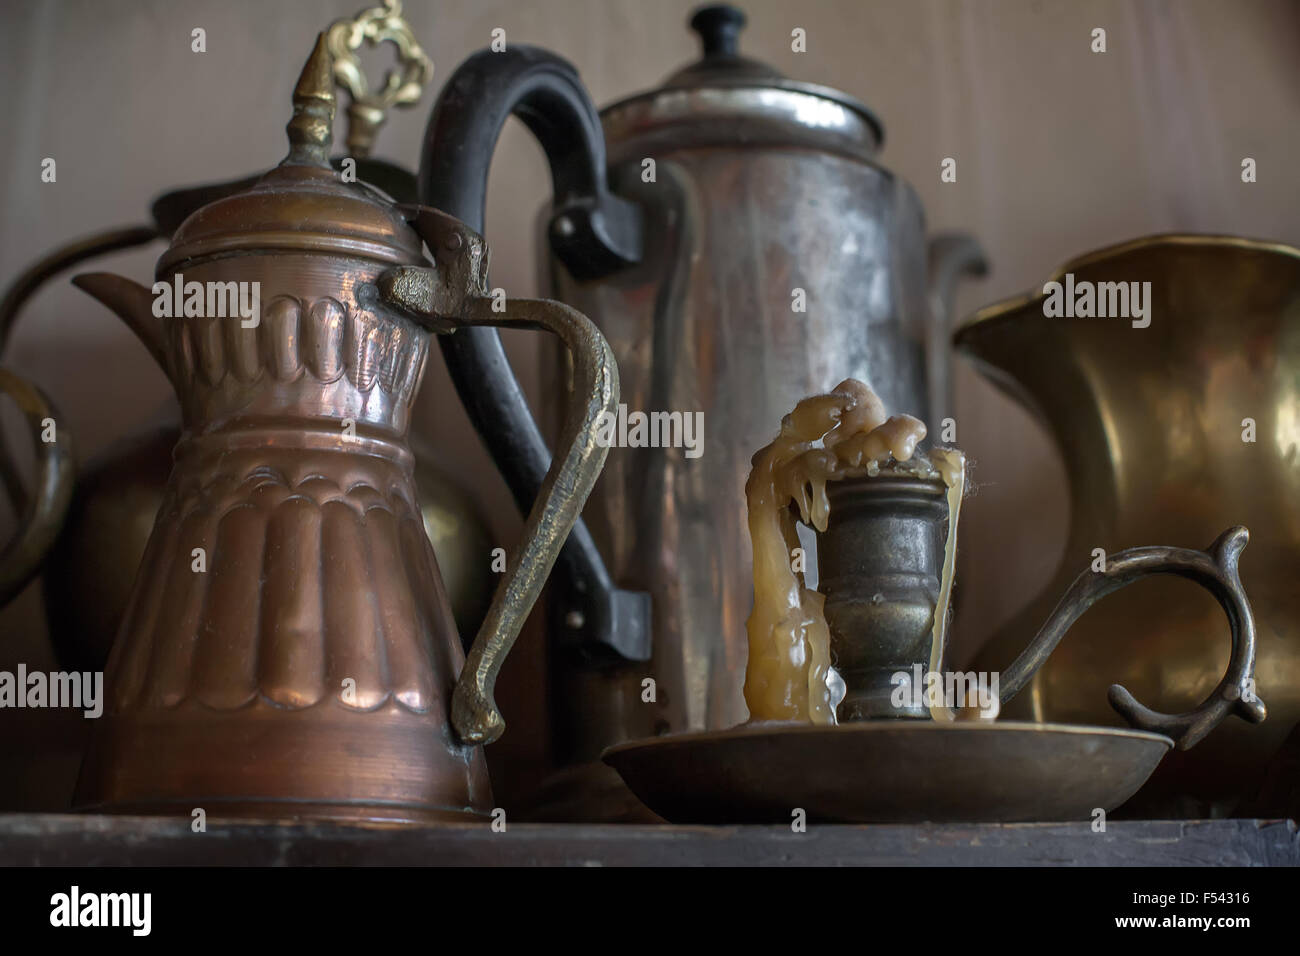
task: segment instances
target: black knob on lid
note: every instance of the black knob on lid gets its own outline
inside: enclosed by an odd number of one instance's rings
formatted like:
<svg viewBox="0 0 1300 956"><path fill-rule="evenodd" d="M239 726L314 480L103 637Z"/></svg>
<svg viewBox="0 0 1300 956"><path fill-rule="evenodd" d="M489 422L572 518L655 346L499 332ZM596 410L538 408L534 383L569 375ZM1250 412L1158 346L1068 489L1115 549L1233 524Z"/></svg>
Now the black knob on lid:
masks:
<svg viewBox="0 0 1300 956"><path fill-rule="evenodd" d="M748 21L744 11L728 4L713 4L697 8L688 24L701 38L703 49L702 58L670 76L666 82L666 87L675 89L714 85L768 85L784 80L780 73L762 62L745 57L738 52L740 33Z"/></svg>
<svg viewBox="0 0 1300 956"><path fill-rule="evenodd" d="M689 25L701 38L705 57L722 56L734 56L738 53L739 36L747 21L744 11L727 4L714 4L699 8L691 18Z"/></svg>

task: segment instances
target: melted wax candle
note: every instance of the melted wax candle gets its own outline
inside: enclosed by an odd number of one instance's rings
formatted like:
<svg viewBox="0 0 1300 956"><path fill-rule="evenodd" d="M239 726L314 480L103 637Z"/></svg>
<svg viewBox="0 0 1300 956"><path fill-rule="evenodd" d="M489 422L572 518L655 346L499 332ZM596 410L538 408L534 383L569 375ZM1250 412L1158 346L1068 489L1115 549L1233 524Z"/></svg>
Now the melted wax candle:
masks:
<svg viewBox="0 0 1300 956"><path fill-rule="evenodd" d="M906 414L887 418L880 398L865 384L849 378L828 394L805 398L783 419L778 437L754 455L746 492L753 557L755 604L747 623L749 651L744 691L751 721L775 720L835 724L835 712L827 679L830 673L830 641L822 594L807 587L792 555L799 546L793 503L803 523L825 532L829 513L826 482L851 477L879 474L880 468L911 462L917 444L927 435L924 423ZM955 547L956 514L963 486L964 460L956 450L936 449L929 458L914 462L907 474L942 478L949 489L949 532L939 606L934 623L934 654L940 658ZM942 662L931 657L932 670Z"/></svg>

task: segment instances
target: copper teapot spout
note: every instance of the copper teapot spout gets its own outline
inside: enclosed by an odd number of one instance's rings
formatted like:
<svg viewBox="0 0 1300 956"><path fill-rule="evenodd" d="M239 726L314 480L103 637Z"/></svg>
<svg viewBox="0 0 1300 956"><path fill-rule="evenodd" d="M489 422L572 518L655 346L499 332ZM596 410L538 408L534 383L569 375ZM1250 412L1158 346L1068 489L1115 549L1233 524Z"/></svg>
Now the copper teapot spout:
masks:
<svg viewBox="0 0 1300 956"><path fill-rule="evenodd" d="M127 278L113 274L100 272L76 275L72 280L75 285L113 311L135 334L145 345L160 367L171 376L164 345L163 320L153 313L153 294L149 289Z"/></svg>

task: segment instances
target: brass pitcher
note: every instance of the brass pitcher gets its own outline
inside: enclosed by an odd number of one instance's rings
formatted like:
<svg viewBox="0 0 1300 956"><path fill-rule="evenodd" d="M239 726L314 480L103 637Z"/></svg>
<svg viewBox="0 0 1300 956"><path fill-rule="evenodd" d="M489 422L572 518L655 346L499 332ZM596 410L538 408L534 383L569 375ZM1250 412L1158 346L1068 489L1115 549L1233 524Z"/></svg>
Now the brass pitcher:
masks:
<svg viewBox="0 0 1300 956"><path fill-rule="evenodd" d="M1044 316L1044 295L1037 293L985 308L956 332L956 348L977 360L980 370L1037 414L1050 430L1064 458L1072 499L1069 535L1060 569L1040 597L995 634L971 665L978 670L997 666L1022 648L1095 547L1112 552L1151 540L1194 546L1236 521L1252 528L1252 544L1240 570L1258 621L1257 694L1269 703L1270 721L1258 729L1226 723L1193 752L1171 754L1128 809L1160 817L1227 814L1253 794L1300 712L1300 466L1300 250L1279 244L1216 236L1166 235L1139 239L1079 257L1057 271L1055 282L1150 282L1146 328L1122 318ZM1115 721L1104 704L1107 685L1117 679L1163 710L1188 706L1207 692L1224 660L1221 609L1206 596L1162 581L1127 591L1087 614L1004 716L1096 725Z"/></svg>
<svg viewBox="0 0 1300 956"><path fill-rule="evenodd" d="M248 190L211 202L185 220L158 264L154 292L117 275L91 274L73 280L127 321L167 372L180 399L184 426L168 486L108 665L105 715L97 722L73 802L83 809L241 817L427 820L486 813L493 806L482 751L505 727L492 695L496 675L606 457L595 439L598 417L618 404L617 371L606 343L584 317L556 302L495 301L487 293L488 249L480 237L452 217L424 206L399 207L365 184L345 182L328 160L335 106L329 49L322 34L297 83L288 157ZM546 329L575 351L574 400L562 443L465 663L433 553L422 528L406 431L432 337L466 325ZM208 294L206 313L162 318L156 294L197 282ZM235 318L211 314L212 290L260 290L261 309Z"/></svg>

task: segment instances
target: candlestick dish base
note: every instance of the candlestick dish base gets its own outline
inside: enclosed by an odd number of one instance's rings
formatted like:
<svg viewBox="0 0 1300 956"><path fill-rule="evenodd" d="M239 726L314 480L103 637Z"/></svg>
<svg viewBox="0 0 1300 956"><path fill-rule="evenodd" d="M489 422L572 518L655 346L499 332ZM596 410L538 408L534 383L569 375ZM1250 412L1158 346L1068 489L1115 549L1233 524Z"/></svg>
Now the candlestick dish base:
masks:
<svg viewBox="0 0 1300 956"><path fill-rule="evenodd" d="M1091 820L1122 805L1145 783L1173 742L1161 734L1126 729L1019 722L936 722L898 719L828 726L776 723L749 724L723 731L685 733L629 742L606 749L602 757L649 808L673 824L789 824L802 809L808 821L829 823L1028 822Z"/></svg>

